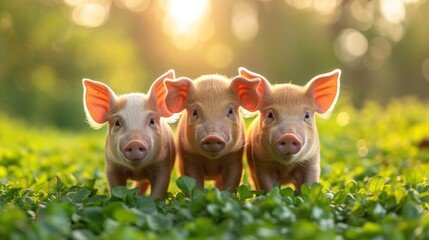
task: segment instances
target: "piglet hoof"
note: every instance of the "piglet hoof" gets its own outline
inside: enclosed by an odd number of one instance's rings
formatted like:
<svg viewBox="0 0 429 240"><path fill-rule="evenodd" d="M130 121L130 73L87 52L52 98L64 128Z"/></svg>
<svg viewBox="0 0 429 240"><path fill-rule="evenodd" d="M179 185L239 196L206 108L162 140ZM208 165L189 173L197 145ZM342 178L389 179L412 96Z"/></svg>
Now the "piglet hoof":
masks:
<svg viewBox="0 0 429 240"><path fill-rule="evenodd" d="M202 149L208 152L219 152L223 150L226 146L226 144L225 140L220 137L216 135L209 135L200 142Z"/></svg>
<svg viewBox="0 0 429 240"><path fill-rule="evenodd" d="M293 134L289 133L285 133L276 143L276 146L278 151L283 154L296 154L301 150L302 144L300 140Z"/></svg>
<svg viewBox="0 0 429 240"><path fill-rule="evenodd" d="M123 154L125 157L126 158L131 161L136 161L141 160L145 158L148 152L148 150L144 143L138 140L132 140L128 142L123 149Z"/></svg>

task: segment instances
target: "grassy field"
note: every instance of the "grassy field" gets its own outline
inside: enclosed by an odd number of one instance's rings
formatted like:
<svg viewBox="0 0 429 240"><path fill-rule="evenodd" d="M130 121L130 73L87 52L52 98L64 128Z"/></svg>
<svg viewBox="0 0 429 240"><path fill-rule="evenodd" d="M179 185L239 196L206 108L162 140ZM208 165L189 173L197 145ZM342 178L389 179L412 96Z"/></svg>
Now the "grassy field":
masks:
<svg viewBox="0 0 429 240"><path fill-rule="evenodd" d="M66 132L54 128L33 126L28 122L20 121L0 114L0 239L183 239L395 239L429 239L429 141L429 104L410 99L393 100L384 108L369 102L360 110L355 109L342 98L329 119L317 119L321 142L322 162L321 183L308 186L304 186L301 195L286 186L275 187L268 195L261 195L248 187L246 172L236 195L209 187L202 191L195 189L193 179L173 175L166 201L154 201L144 196L135 196L136 189L126 188L115 188L112 197L108 195L104 173L104 131Z"/></svg>

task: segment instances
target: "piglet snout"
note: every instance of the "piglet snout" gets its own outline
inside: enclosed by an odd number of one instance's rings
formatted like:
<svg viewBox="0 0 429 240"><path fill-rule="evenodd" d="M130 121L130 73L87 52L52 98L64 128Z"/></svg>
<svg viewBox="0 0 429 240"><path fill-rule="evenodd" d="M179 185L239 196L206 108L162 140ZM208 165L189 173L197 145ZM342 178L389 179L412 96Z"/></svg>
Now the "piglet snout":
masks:
<svg viewBox="0 0 429 240"><path fill-rule="evenodd" d="M219 152L223 150L226 146L226 144L225 140L221 137L217 135L213 135L213 134L204 138L200 143L202 149L208 152Z"/></svg>
<svg viewBox="0 0 429 240"><path fill-rule="evenodd" d="M148 152L148 150L145 144L142 142L138 140L130 140L125 146L122 151L124 156L129 160L133 161L140 160L144 159Z"/></svg>
<svg viewBox="0 0 429 240"><path fill-rule="evenodd" d="M302 145L301 141L295 135L291 133L287 133L283 135L277 140L276 145L278 151L283 154L294 154L298 153L301 149Z"/></svg>

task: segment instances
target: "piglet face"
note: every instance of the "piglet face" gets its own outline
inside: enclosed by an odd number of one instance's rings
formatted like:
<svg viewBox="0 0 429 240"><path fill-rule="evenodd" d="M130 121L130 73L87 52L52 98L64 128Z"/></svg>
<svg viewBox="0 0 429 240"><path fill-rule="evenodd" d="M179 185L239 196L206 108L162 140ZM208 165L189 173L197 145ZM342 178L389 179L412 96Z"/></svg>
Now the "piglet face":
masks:
<svg viewBox="0 0 429 240"><path fill-rule="evenodd" d="M200 154L211 159L216 159L228 153L235 152L241 149L244 143L244 127L239 107L256 108L258 101L256 90L259 80L247 80L241 77L231 80L219 75L205 75L193 81L187 78L180 78L173 81L167 81L166 84L168 91L166 103L170 111L175 112L179 112L185 109L184 115L180 125L182 128L180 138L184 140L180 143L187 151Z"/></svg>
<svg viewBox="0 0 429 240"><path fill-rule="evenodd" d="M119 163L131 167L143 167L149 164L151 159L155 158L154 154L158 153L160 148L159 144L161 136L160 115L148 108L145 96L141 94L128 94L118 98L115 106L115 110L109 114L107 120L109 124L109 130L106 145L106 154L111 156Z"/></svg>
<svg viewBox="0 0 429 240"><path fill-rule="evenodd" d="M194 149L197 149L200 154L209 158L217 158L232 150L238 146L243 144L243 138L238 134L243 132L239 130L243 127L242 126L238 109L238 105L226 99L216 104L214 104L206 99L201 99L202 101L191 102L186 109L186 123L187 121L186 135L190 137L190 142L194 144Z"/></svg>
<svg viewBox="0 0 429 240"><path fill-rule="evenodd" d="M118 96L106 85L102 83L86 79L83 82L85 91L84 94L84 105L87 119L91 126L98 129L108 122L109 128L106 140L106 147L105 151L107 160L134 169L144 167L152 163L154 159L161 159L157 155L161 152L165 154L166 151L161 151L161 117L168 117L172 115L165 106L165 93L164 80L167 78L174 78L174 72L169 71L155 81L147 95L142 93L134 93Z"/></svg>
<svg viewBox="0 0 429 240"><path fill-rule="evenodd" d="M315 123L315 113L325 116L331 111L335 104L339 93L339 84L340 70L335 70L326 74L319 75L312 79L307 85L303 87L290 84L280 84L272 85L262 76L240 67L239 72L241 76L249 78L259 78L261 81L258 87L258 92L260 101L257 108L260 109L259 124L257 133L262 152L269 155L270 159L276 160L284 164L288 164L307 161L319 151L319 142L317 130Z"/></svg>
<svg viewBox="0 0 429 240"><path fill-rule="evenodd" d="M277 85L271 92L270 97L266 99L264 106L261 112L260 120L259 124L261 129L260 133L262 141L268 149L273 158L285 164L293 163L301 159L305 158L305 154L309 152L313 146L316 146L313 141L317 140L317 130L315 126L314 117L315 110L310 99L305 97L305 92L300 88L287 84L283 85Z"/></svg>

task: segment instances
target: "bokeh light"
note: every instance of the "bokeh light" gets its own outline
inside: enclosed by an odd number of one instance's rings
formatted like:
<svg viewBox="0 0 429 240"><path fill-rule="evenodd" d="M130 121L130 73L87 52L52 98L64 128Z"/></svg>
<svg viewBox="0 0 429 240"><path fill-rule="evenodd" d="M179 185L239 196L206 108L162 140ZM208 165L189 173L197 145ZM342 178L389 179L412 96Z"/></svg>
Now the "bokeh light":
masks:
<svg viewBox="0 0 429 240"><path fill-rule="evenodd" d="M357 21L357 28L359 28L359 30L364 31L369 29L373 26L374 20L375 9L374 2L370 1L360 0L356 1L354 1L350 3L349 8L350 13L353 18Z"/></svg>
<svg viewBox="0 0 429 240"><path fill-rule="evenodd" d="M253 40L256 36L258 32L259 28L258 21L258 12L257 6L248 1L244 2L242 1L235 4L233 9L232 20L232 31L235 37L240 40L245 41L249 41Z"/></svg>
<svg viewBox="0 0 429 240"><path fill-rule="evenodd" d="M360 157L364 157L367 156L368 152L368 149L366 141L363 139L359 139L356 144L357 150L358 150L358 154Z"/></svg>
<svg viewBox="0 0 429 240"><path fill-rule="evenodd" d="M134 12L141 12L147 9L150 4L150 0L115 0L116 5L124 9L127 9Z"/></svg>
<svg viewBox="0 0 429 240"><path fill-rule="evenodd" d="M380 0L380 10L385 19L389 22L395 24L401 23L405 18L405 13L406 13L405 9L404 2L403 0Z"/></svg>
<svg viewBox="0 0 429 240"><path fill-rule="evenodd" d="M345 112L341 112L337 115L336 120L337 124L342 127L346 126L346 124L347 126L350 120L350 116L349 113Z"/></svg>
<svg viewBox="0 0 429 240"><path fill-rule="evenodd" d="M65 2L73 7L72 18L74 22L80 25L85 27L92 28L98 27L105 23L109 16L111 4L111 1L107 0L65 0Z"/></svg>
<svg viewBox="0 0 429 240"><path fill-rule="evenodd" d="M336 40L335 45L335 52L338 58L343 61L347 63L352 63L355 61L360 59L366 52L368 48L368 42L365 36L361 33L355 29L348 28L341 31Z"/></svg>

